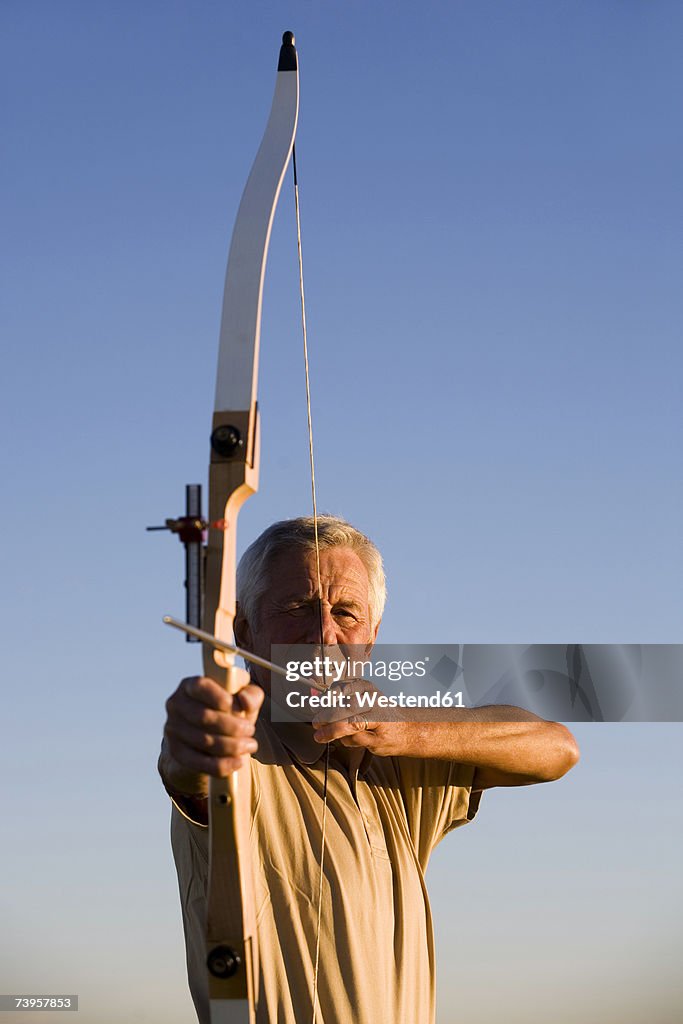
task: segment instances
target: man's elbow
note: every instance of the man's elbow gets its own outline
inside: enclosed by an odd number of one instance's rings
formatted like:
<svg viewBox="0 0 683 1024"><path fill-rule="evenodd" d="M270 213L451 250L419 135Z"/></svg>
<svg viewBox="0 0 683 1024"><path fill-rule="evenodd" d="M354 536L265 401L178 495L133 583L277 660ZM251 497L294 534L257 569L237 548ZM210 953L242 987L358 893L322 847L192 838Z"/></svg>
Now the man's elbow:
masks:
<svg viewBox="0 0 683 1024"><path fill-rule="evenodd" d="M553 723L555 734L553 741L553 755L547 766L548 774L544 781L556 781L568 773L578 762L580 758L580 753L578 745L572 733L563 725L559 723Z"/></svg>

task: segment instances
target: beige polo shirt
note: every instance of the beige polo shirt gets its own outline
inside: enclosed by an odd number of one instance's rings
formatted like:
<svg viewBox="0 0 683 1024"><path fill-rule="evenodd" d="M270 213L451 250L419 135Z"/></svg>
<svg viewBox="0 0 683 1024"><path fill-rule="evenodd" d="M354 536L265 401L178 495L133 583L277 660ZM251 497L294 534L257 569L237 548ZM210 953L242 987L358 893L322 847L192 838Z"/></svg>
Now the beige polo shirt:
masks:
<svg viewBox="0 0 683 1024"><path fill-rule="evenodd" d="M447 832L470 821L476 813L480 793L470 794L474 768L448 762L408 758L385 758L333 744L330 750L318 985L318 1024L433 1024L435 973L433 930L424 874L432 850ZM324 749L313 740L311 726L271 723L262 711L257 728L258 752L251 760L253 779L252 851L254 864L261 975L257 1024L299 1024L312 1020L313 969L317 929ZM209 1024L205 960L205 925L208 858L207 829L190 821L173 806L171 834L182 905L190 988L201 1024Z"/></svg>

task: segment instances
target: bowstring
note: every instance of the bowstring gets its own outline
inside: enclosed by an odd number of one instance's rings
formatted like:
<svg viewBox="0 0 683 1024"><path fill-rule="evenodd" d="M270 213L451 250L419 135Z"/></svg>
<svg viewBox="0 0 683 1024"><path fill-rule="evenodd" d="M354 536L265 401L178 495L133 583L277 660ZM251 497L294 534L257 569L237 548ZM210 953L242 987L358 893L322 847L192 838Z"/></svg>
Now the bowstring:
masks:
<svg viewBox="0 0 683 1024"><path fill-rule="evenodd" d="M301 312L309 452L314 537L318 595L318 607L321 655L325 667L322 578L321 574L316 485L311 404L311 396L303 267L299 196L295 145L292 154L299 276L299 285ZM318 1008L318 984L325 853L330 744L325 744L321 824L321 844L317 906L317 920L314 959L312 1003L312 1024L316 1024Z"/></svg>

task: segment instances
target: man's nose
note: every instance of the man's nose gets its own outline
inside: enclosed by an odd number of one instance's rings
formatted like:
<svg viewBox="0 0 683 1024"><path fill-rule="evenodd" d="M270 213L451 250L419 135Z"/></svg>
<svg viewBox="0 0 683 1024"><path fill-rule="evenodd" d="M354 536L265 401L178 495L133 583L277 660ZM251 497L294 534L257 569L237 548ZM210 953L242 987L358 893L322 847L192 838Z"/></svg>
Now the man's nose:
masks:
<svg viewBox="0 0 683 1024"><path fill-rule="evenodd" d="M337 624L332 613L331 606L323 602L321 607L318 601L311 609L313 613L309 622L307 642L319 645L322 637L322 644L332 646L338 643Z"/></svg>
<svg viewBox="0 0 683 1024"><path fill-rule="evenodd" d="M340 638L338 635L338 625L332 614L331 607L323 604L322 609L323 643L329 646L336 645Z"/></svg>

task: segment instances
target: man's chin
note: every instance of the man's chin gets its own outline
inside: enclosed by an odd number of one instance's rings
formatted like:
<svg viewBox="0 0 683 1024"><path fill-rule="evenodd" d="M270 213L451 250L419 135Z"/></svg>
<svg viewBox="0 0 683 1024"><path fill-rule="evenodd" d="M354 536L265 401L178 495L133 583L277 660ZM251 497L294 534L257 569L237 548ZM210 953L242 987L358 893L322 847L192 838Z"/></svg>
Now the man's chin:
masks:
<svg viewBox="0 0 683 1024"><path fill-rule="evenodd" d="M293 683L288 683L284 680L279 680L271 684L271 699L273 718L283 721L292 721L310 724L318 709L311 706L310 699L312 693L318 693L317 689L305 684Z"/></svg>

